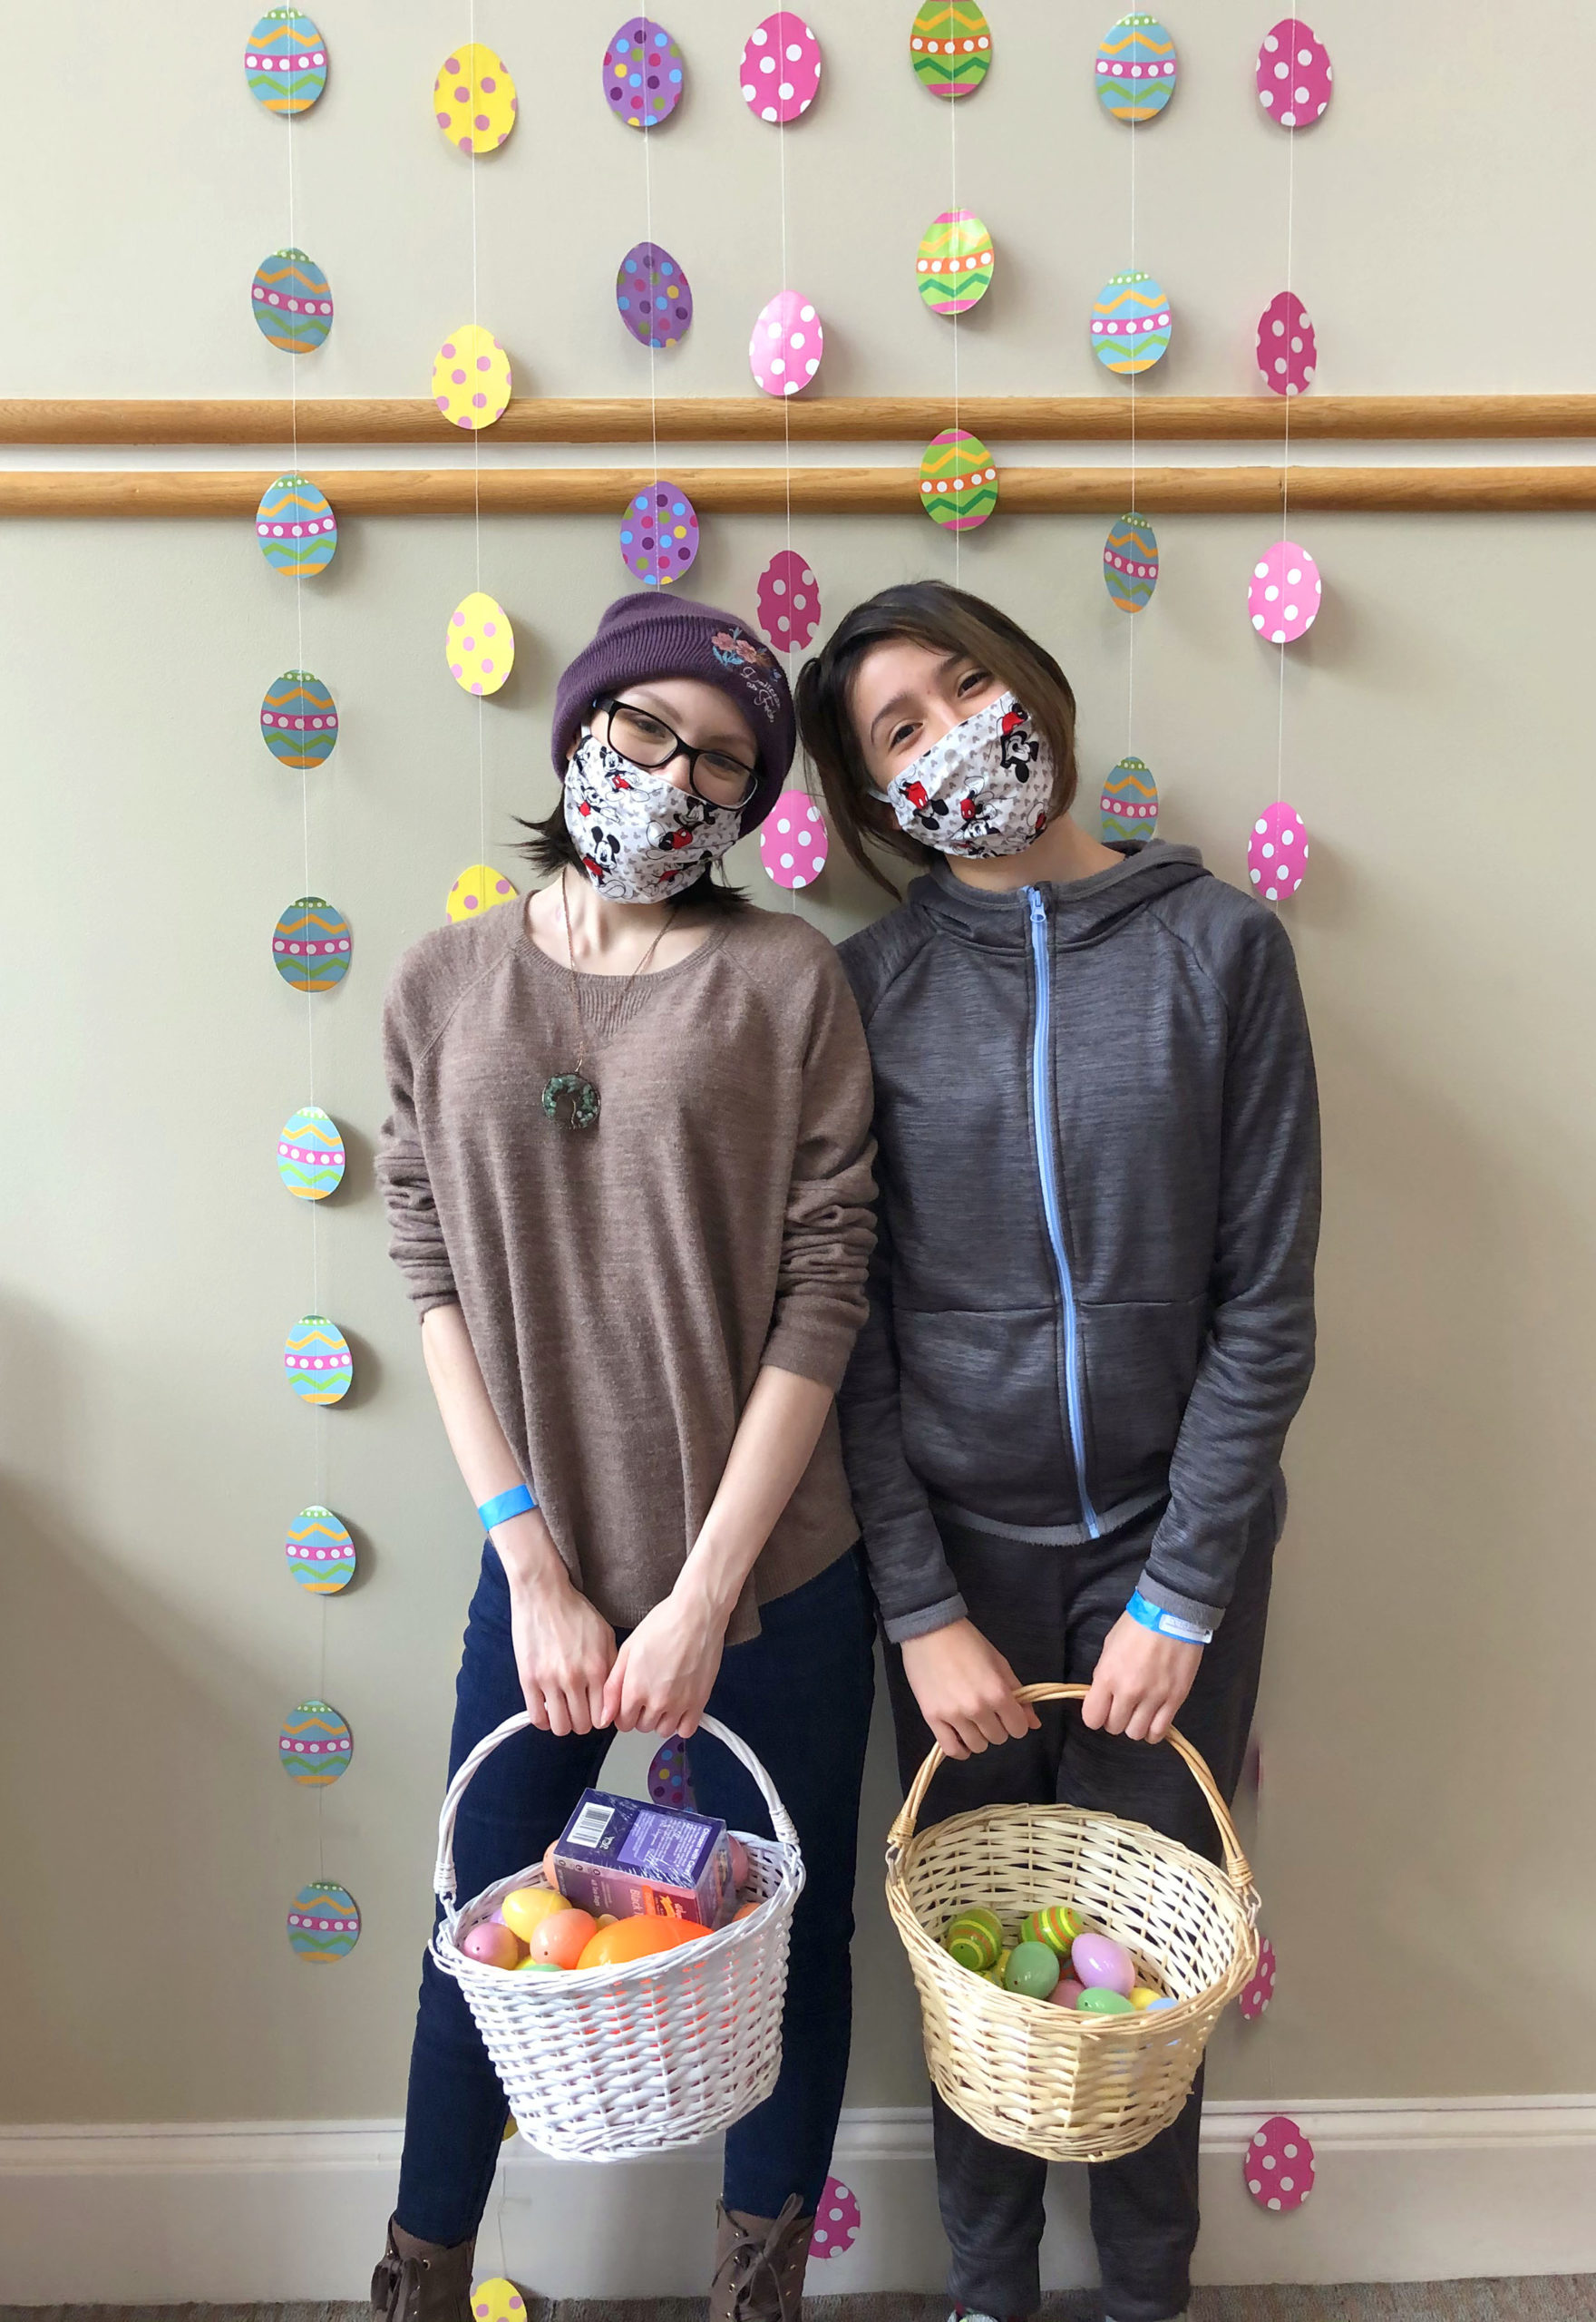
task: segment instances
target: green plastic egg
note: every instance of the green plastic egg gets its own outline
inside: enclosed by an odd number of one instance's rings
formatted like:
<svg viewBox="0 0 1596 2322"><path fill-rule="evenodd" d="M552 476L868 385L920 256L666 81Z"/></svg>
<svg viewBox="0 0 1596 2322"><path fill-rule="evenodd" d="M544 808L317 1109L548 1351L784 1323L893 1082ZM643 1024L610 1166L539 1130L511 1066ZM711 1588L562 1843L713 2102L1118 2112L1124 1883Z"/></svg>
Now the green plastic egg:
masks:
<svg viewBox="0 0 1596 2322"><path fill-rule="evenodd" d="M1060 1966L1057 1955L1045 1944L1033 1941L1024 1941L1014 1947L1009 1956L1005 1979L1007 1989L1039 2000L1047 1998L1059 1980Z"/></svg>
<svg viewBox="0 0 1596 2322"><path fill-rule="evenodd" d="M1002 1947L1002 1927L995 1914L984 1907L977 1907L959 1911L949 1920L944 1933L944 1946L954 1960L978 1973L983 1973L993 1966Z"/></svg>
<svg viewBox="0 0 1596 2322"><path fill-rule="evenodd" d="M1085 1923L1079 1914L1067 1905L1056 1905L1030 1913L1021 1923L1021 1940L1044 1944L1061 1956L1068 1953L1075 1940L1085 1929Z"/></svg>
<svg viewBox="0 0 1596 2322"><path fill-rule="evenodd" d="M1083 1991L1076 2002L1076 2012L1103 2016L1126 2015L1135 2013L1131 2001L1120 1994L1102 1987L1093 1987Z"/></svg>

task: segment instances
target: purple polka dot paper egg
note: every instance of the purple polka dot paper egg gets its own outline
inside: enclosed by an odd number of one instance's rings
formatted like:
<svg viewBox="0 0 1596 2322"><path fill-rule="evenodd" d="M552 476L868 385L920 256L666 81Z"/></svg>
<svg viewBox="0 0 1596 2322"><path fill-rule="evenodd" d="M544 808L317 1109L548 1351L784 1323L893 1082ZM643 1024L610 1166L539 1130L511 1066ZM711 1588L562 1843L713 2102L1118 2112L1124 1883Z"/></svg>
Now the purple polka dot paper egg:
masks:
<svg viewBox="0 0 1596 2322"><path fill-rule="evenodd" d="M838 2179L827 2178L818 2207L809 2252L811 2259L823 2259L846 2252L854 2243L861 2227L860 2207L855 2194Z"/></svg>
<svg viewBox="0 0 1596 2322"><path fill-rule="evenodd" d="M1134 14L1121 18L1105 37L1097 53L1095 66L1097 94L1104 108L1114 120L1134 124L1153 120L1167 105L1178 82L1178 61L1174 40L1162 23L1152 15Z"/></svg>
<svg viewBox="0 0 1596 2322"><path fill-rule="evenodd" d="M692 322L694 307L690 286L683 269L667 249L652 242L641 242L627 252L618 271L616 293L618 309L628 330L640 344L663 351L677 346Z"/></svg>
<svg viewBox="0 0 1596 2322"><path fill-rule="evenodd" d="M326 273L301 249L287 247L261 260L251 285L251 307L258 327L272 346L291 356L310 353L324 344L333 326L334 304Z"/></svg>
<svg viewBox="0 0 1596 2322"><path fill-rule="evenodd" d="M289 670L271 686L263 698L261 712L261 737L274 757L290 770L307 771L326 764L337 742L338 720L335 700L326 686L309 671Z"/></svg>
<svg viewBox="0 0 1596 2322"><path fill-rule="evenodd" d="M1249 614L1255 630L1271 644L1283 645L1299 640L1318 620L1323 587L1315 560L1298 543L1280 541L1254 563L1249 589Z"/></svg>
<svg viewBox="0 0 1596 2322"><path fill-rule="evenodd" d="M297 991L322 994L335 988L346 976L352 957L352 930L344 915L320 897L307 896L292 902L280 917L273 934L273 961L282 978Z"/></svg>
<svg viewBox="0 0 1596 2322"><path fill-rule="evenodd" d="M1287 802L1279 802L1264 809L1254 820L1248 845L1248 877L1254 891L1264 902L1274 902L1290 898L1302 884L1309 851L1306 827L1298 811Z"/></svg>
<svg viewBox="0 0 1596 2322"><path fill-rule="evenodd" d="M1256 79L1260 102L1269 117L1288 131L1309 126L1324 115L1332 93L1334 74L1328 51L1305 22L1295 17L1280 20L1264 38L1259 55Z"/></svg>
<svg viewBox="0 0 1596 2322"><path fill-rule="evenodd" d="M279 1739L279 1760L285 1771L297 1782L308 1787L327 1787L346 1771L352 1756L352 1734L345 1719L327 1702L314 1700L301 1703L284 1722Z"/></svg>
<svg viewBox="0 0 1596 2322"><path fill-rule="evenodd" d="M808 112L817 93L822 68L822 49L812 27L793 12L780 11L764 19L750 35L742 57L741 85L744 99L757 117L768 122L789 123Z"/></svg>
<svg viewBox="0 0 1596 2322"><path fill-rule="evenodd" d="M301 1199L322 1200L336 1190L344 1176L346 1158L344 1137L332 1117L319 1107L304 1107L290 1115L278 1136L276 1162L281 1181L290 1194Z"/></svg>
<svg viewBox="0 0 1596 2322"><path fill-rule="evenodd" d="M1104 577L1108 594L1118 610L1134 613L1146 609L1156 586L1159 571L1159 553L1155 532L1148 520L1132 511L1113 522L1104 549Z"/></svg>
<svg viewBox="0 0 1596 2322"><path fill-rule="evenodd" d="M698 551L699 527L696 512L686 493L665 478L632 497L622 518L619 535L620 552L629 572L647 587L669 587L689 571Z"/></svg>
<svg viewBox="0 0 1596 2322"><path fill-rule="evenodd" d="M501 604L485 592L474 590L453 610L446 628L445 649L449 671L463 690L476 698L496 694L511 675L516 652L512 627Z"/></svg>
<svg viewBox="0 0 1596 2322"><path fill-rule="evenodd" d="M318 1880L300 1888L287 1915L287 1931L293 1954L311 1964L330 1964L347 1956L360 1937L360 1913L353 1897L336 1883Z"/></svg>
<svg viewBox="0 0 1596 2322"><path fill-rule="evenodd" d="M615 118L636 129L646 130L657 126L673 112L684 91L685 67L681 50L668 33L655 21L641 16L626 22L610 39L603 60L603 85L607 107Z"/></svg>
<svg viewBox="0 0 1596 2322"><path fill-rule="evenodd" d="M798 394L813 383L823 355L823 329L813 304L795 290L784 289L774 296L761 311L752 333L749 350L750 366L756 385L770 396L780 397Z"/></svg>
<svg viewBox="0 0 1596 2322"><path fill-rule="evenodd" d="M488 863L476 863L464 870L452 884L446 902L446 921L452 924L462 924L484 917L488 912L515 899L517 892L511 881Z"/></svg>
<svg viewBox="0 0 1596 2322"><path fill-rule="evenodd" d="M1159 798L1155 778L1144 761L1133 756L1121 760L1105 778L1100 799L1101 835L1105 843L1124 839L1149 840L1155 836Z"/></svg>
<svg viewBox="0 0 1596 2322"><path fill-rule="evenodd" d="M1240 2012L1246 2021L1256 2021L1266 2012L1274 1995L1277 1972L1277 1958L1272 1944L1267 1937L1260 1940L1259 1961L1254 1976L1243 1988L1239 1998Z"/></svg>
<svg viewBox="0 0 1596 2322"><path fill-rule="evenodd" d="M337 549L337 528L335 514L322 492L301 474L287 474L276 479L265 491L256 514L257 541L271 569L293 579L315 577L326 570Z"/></svg>
<svg viewBox="0 0 1596 2322"><path fill-rule="evenodd" d="M1299 2209L1314 2190L1315 2168L1312 2144L1298 2124L1288 2116L1276 2113L1264 2122L1251 2139L1243 2155L1243 2173L1248 2190L1261 2207L1276 2214Z"/></svg>
<svg viewBox="0 0 1596 2322"><path fill-rule="evenodd" d="M1292 291L1282 291L1273 299L1260 318L1257 339L1257 363L1265 385L1282 397L1300 395L1313 384L1317 366L1317 342L1313 326L1300 299Z"/></svg>
<svg viewBox="0 0 1596 2322"><path fill-rule="evenodd" d="M280 7L268 10L254 25L246 45L245 64L249 91L268 112L285 118L307 111L326 90L328 62L326 45L314 21L297 8Z"/></svg>
<svg viewBox="0 0 1596 2322"><path fill-rule="evenodd" d="M460 151L473 159L496 151L510 136L520 112L516 85L499 54L482 43L468 43L446 58L434 81L434 116L442 132Z"/></svg>
<svg viewBox="0 0 1596 2322"><path fill-rule="evenodd" d="M696 1801L690 1777L686 1748L680 1737L671 1737L660 1744L647 1768L647 1786L651 1802L668 1810L696 1810Z"/></svg>
<svg viewBox="0 0 1596 2322"><path fill-rule="evenodd" d="M768 641L781 652L807 648L817 633L821 620L821 600L814 572L798 551L787 549L778 551L762 573L757 585L755 606L759 624Z"/></svg>
<svg viewBox="0 0 1596 2322"><path fill-rule="evenodd" d="M811 885L824 869L829 847L827 829L820 809L804 791L791 788L782 793L760 830L760 853L763 868L776 885L792 891Z"/></svg>
<svg viewBox="0 0 1596 2322"><path fill-rule="evenodd" d="M354 1577L356 1560L353 1538L333 1511L317 1504L302 1510L285 1537L285 1554L290 1576L310 1594L326 1595L341 1592Z"/></svg>
<svg viewBox="0 0 1596 2322"><path fill-rule="evenodd" d="M444 418L460 428L473 432L493 424L503 414L512 395L512 380L509 358L496 339L484 327L467 323L450 334L438 351L431 375L433 401Z"/></svg>
<svg viewBox="0 0 1596 2322"><path fill-rule="evenodd" d="M316 1405L329 1405L342 1400L353 1381L353 1354L341 1331L324 1316L307 1315L296 1324L286 1338L283 1358L285 1378L296 1396L302 1401Z"/></svg>
<svg viewBox="0 0 1596 2322"><path fill-rule="evenodd" d="M1093 306L1090 327L1093 351L1106 368L1122 376L1149 370L1166 352L1171 342L1173 319L1168 295L1153 277L1143 271L1128 270L1112 277Z"/></svg>

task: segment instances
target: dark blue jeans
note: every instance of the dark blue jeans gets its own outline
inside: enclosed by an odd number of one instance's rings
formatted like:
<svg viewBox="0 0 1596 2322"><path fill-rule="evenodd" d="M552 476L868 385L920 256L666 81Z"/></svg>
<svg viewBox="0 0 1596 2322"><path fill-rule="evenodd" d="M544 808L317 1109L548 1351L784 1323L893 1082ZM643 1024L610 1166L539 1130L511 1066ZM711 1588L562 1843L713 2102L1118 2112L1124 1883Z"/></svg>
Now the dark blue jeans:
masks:
<svg viewBox="0 0 1596 2322"><path fill-rule="evenodd" d="M806 1585L762 1607L762 1635L726 1651L707 1707L760 1758L796 1826L807 1875L793 1926L781 2073L773 2095L726 2133L724 2193L726 2206L769 2219L793 2191L813 2214L826 2178L846 2075L851 2034L852 1905L860 1791L873 1693L872 1615L857 1547ZM458 1985L440 1971L425 1958L411 2065L397 2220L408 2234L450 2246L474 2234L489 2197L509 2108ZM459 1897L465 1898L539 1859L567 1821L583 1788L597 1784L611 1732L560 1737L530 1728L501 1746L477 1772L462 1802L454 1841ZM478 1741L525 1705L511 1646L509 1591L498 1554L487 1544L465 1634L450 1756L451 1778ZM768 1814L748 1774L718 1742L697 1735L687 1751L698 1809L755 1834L771 1835Z"/></svg>

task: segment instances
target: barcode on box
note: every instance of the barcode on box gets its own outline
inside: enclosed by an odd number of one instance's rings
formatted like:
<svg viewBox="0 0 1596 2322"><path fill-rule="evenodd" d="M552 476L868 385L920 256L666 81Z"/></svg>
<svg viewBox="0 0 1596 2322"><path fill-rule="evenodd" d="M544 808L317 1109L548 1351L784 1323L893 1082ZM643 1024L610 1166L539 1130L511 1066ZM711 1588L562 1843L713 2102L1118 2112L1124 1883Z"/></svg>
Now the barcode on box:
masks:
<svg viewBox="0 0 1596 2322"><path fill-rule="evenodd" d="M582 1808L570 1827L568 1836L569 1843L585 1846L595 1846L602 1840L612 1819L612 1810L596 1803L589 1803Z"/></svg>

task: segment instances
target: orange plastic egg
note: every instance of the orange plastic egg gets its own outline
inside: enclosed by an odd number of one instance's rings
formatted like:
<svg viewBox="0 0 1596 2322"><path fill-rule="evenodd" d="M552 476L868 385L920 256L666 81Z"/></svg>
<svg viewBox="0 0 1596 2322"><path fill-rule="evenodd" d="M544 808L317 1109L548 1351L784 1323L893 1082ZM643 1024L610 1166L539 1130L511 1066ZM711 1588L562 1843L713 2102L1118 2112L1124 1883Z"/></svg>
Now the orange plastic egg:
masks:
<svg viewBox="0 0 1596 2322"><path fill-rule="evenodd" d="M569 1910L570 1907L558 1891L545 1887L528 1887L515 1890L506 1897L501 1907L504 1923L528 1943L539 1926L550 1916Z"/></svg>
<svg viewBox="0 0 1596 2322"><path fill-rule="evenodd" d="M530 1956L562 1968L574 1968L597 1930L595 1921L588 1912L570 1907L544 1917L529 1941Z"/></svg>
<svg viewBox="0 0 1596 2322"><path fill-rule="evenodd" d="M579 1967L612 1966L675 1948L704 1936L709 1931L696 1924L653 1916L638 1916L618 1921L613 1927L594 1932L577 1963Z"/></svg>
<svg viewBox="0 0 1596 2322"><path fill-rule="evenodd" d="M733 1915L733 1923L747 1918L761 1907L760 1902L756 1899L744 1902Z"/></svg>
<svg viewBox="0 0 1596 2322"><path fill-rule="evenodd" d="M551 1840L546 1849L542 1861L543 1875L547 1886L556 1892L560 1891L555 1858L558 1840Z"/></svg>

